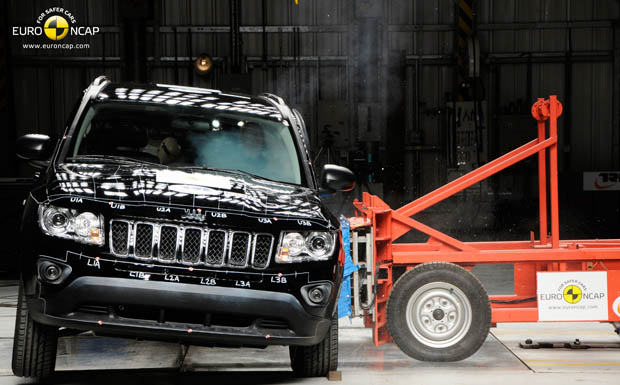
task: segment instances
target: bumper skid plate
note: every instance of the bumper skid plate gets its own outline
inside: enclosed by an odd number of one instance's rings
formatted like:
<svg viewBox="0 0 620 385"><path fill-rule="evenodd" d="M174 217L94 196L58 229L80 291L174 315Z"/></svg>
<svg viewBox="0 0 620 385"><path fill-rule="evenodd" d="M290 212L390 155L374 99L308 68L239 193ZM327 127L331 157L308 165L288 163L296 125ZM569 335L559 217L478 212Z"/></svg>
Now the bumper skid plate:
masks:
<svg viewBox="0 0 620 385"><path fill-rule="evenodd" d="M319 343L325 335L331 323L330 319L309 314L292 294L285 293L233 288L103 277L79 277L61 290L44 298L28 298L28 306L32 317L40 323L84 330L92 330L99 334L185 342L193 344L248 346L281 345L311 345ZM150 309L146 312L123 312L116 310L125 309ZM183 319L182 314L202 314L202 316ZM151 318L143 314L155 314ZM225 318L228 322L217 322Z"/></svg>

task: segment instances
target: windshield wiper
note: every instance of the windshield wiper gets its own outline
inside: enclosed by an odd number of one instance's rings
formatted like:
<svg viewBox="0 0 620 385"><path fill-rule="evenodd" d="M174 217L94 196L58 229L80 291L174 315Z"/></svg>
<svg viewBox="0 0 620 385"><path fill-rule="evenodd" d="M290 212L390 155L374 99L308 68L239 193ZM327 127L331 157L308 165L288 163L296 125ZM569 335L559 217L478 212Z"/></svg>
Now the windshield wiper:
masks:
<svg viewBox="0 0 620 385"><path fill-rule="evenodd" d="M280 181L271 179L255 174L243 170L235 169L224 169L212 168L200 166L189 166L185 167L179 167L182 169L197 170L214 171L232 174L240 174L273 182L280 183L287 183Z"/></svg>
<svg viewBox="0 0 620 385"><path fill-rule="evenodd" d="M80 156L70 157L66 158L66 160L73 161L80 161L99 160L103 160L120 162L131 163L139 163L144 164L159 165L158 163L150 162L145 160L141 160L129 157L114 155L78 155Z"/></svg>
<svg viewBox="0 0 620 385"><path fill-rule="evenodd" d="M185 166L171 167L173 168L185 170L196 170L215 171L228 171L224 169L221 169L211 168L204 166L199 166L195 165L193 166Z"/></svg>
<svg viewBox="0 0 620 385"><path fill-rule="evenodd" d="M255 174L253 174L249 172L237 169L233 170L226 170L229 171L232 173L244 174L248 176L249 176L266 180L276 182L281 182L279 181L267 178L266 177Z"/></svg>

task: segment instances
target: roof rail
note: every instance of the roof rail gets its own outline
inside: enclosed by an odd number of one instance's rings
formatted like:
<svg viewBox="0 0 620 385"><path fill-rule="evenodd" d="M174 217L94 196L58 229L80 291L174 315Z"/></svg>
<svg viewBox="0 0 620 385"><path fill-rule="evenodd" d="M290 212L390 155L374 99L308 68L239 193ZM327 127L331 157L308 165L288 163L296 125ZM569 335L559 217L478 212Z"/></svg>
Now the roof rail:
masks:
<svg viewBox="0 0 620 385"><path fill-rule="evenodd" d="M108 79L105 75L101 75L97 77L92 83L94 86L98 86L103 82L108 80Z"/></svg>
<svg viewBox="0 0 620 385"><path fill-rule="evenodd" d="M279 105L283 105L282 106L286 105L283 99L280 97L274 94L268 93L262 93L258 96L261 96L269 99L275 102Z"/></svg>
<svg viewBox="0 0 620 385"><path fill-rule="evenodd" d="M96 97L103 88L110 82L109 79L104 75L102 75L97 77L85 91L85 96L90 99L92 100L96 98Z"/></svg>

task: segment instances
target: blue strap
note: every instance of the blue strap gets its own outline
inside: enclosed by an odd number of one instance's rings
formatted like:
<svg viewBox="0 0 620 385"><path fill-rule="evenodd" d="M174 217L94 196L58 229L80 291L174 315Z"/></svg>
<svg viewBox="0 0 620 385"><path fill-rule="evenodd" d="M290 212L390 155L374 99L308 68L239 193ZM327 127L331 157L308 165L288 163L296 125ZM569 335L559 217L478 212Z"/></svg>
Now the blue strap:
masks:
<svg viewBox="0 0 620 385"><path fill-rule="evenodd" d="M351 274L359 269L359 266L353 264L353 261L351 256L350 237L350 225L348 220L344 216L340 216L340 229L342 234L343 248L345 255L345 260L343 277L338 304L338 318L352 315L351 304Z"/></svg>

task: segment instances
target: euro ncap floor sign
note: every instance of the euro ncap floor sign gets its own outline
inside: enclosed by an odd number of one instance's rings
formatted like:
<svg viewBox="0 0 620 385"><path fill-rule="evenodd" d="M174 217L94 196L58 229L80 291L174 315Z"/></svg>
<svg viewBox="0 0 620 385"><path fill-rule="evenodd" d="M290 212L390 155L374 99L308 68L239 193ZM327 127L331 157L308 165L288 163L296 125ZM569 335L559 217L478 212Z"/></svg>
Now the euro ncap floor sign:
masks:
<svg viewBox="0 0 620 385"><path fill-rule="evenodd" d="M40 13L36 20L36 25L24 26L12 26L12 36L45 36L50 40L55 42L63 39L68 36L92 36L97 34L101 29L96 26L84 26L76 24L76 19L70 11L61 7L51 7Z"/></svg>

